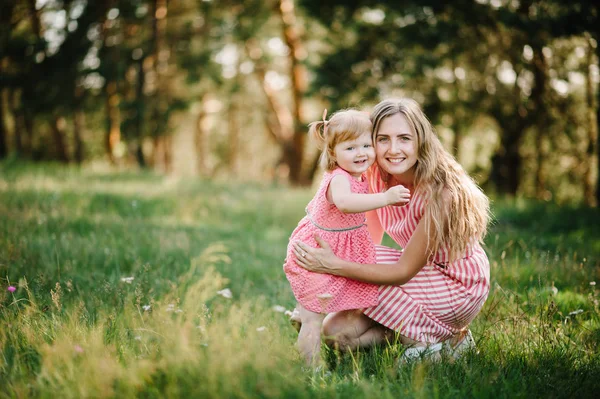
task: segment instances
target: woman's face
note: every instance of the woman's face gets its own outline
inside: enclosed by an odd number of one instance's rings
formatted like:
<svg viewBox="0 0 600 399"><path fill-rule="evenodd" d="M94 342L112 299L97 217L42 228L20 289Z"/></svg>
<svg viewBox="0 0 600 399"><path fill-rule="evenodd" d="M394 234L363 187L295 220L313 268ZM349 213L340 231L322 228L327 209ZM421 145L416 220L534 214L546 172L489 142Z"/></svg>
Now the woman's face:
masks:
<svg viewBox="0 0 600 399"><path fill-rule="evenodd" d="M376 161L383 170L395 176L404 180L412 182L415 167L417 160L417 138L415 133L411 128L405 116L401 113L397 113L385 118L380 122L379 129L375 138Z"/></svg>

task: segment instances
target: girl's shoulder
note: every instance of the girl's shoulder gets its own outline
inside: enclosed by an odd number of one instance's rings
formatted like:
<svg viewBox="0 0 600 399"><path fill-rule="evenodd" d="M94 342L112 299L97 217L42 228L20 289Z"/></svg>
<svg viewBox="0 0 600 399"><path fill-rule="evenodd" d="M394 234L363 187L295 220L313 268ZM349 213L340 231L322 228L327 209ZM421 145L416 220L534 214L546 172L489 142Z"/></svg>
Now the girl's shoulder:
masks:
<svg viewBox="0 0 600 399"><path fill-rule="evenodd" d="M333 174L331 175L336 175L341 174L346 176L351 177L350 173L343 169L339 167L336 167L335 169L330 172L329 173Z"/></svg>
<svg viewBox="0 0 600 399"><path fill-rule="evenodd" d="M327 177L330 181L333 177L340 175L341 175L345 177L350 181L356 180L350 175L350 173L341 168L338 167L336 168L330 172L326 172L323 178Z"/></svg>

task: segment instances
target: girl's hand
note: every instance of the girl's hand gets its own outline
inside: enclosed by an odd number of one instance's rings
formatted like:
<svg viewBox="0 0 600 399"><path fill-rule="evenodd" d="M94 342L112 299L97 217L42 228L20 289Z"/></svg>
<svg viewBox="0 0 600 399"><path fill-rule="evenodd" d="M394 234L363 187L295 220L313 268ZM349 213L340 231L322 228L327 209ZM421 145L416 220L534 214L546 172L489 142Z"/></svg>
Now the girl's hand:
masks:
<svg viewBox="0 0 600 399"><path fill-rule="evenodd" d="M405 187L401 185L397 185L390 188L385 192L386 201L388 205L400 205L398 206L404 205L408 203L410 199L410 191Z"/></svg>
<svg viewBox="0 0 600 399"><path fill-rule="evenodd" d="M314 236L320 248L313 248L300 241L294 243L294 256L295 254L297 264L306 269L313 272L337 275L341 275L342 270L341 259L336 256L327 242L317 235Z"/></svg>

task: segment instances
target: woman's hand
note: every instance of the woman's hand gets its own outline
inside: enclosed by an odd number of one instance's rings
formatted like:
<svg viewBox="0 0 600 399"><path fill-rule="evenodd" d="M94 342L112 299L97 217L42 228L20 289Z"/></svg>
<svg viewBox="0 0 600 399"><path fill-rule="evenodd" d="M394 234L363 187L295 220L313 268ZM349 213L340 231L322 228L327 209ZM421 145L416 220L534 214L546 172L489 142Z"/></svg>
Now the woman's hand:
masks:
<svg viewBox="0 0 600 399"><path fill-rule="evenodd" d="M313 248L300 241L294 243L294 256L295 254L297 264L306 269L313 272L337 275L342 275L343 270L342 265L343 261L334 254L327 242L317 235L314 236L320 248Z"/></svg>

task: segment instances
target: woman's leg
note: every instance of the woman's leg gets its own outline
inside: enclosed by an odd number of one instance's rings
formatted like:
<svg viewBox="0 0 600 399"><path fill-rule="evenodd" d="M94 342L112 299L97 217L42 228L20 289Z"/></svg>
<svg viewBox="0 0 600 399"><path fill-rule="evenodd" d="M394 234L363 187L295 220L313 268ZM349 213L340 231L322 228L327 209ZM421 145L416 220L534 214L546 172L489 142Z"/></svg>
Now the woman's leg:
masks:
<svg viewBox="0 0 600 399"><path fill-rule="evenodd" d="M309 311L299 304L298 305L299 316L301 321L301 325L297 342L298 348L309 366L317 366L320 360L321 331L325 315Z"/></svg>
<svg viewBox="0 0 600 399"><path fill-rule="evenodd" d="M328 314L323 323L323 331L326 341L329 346L336 346L343 350L352 350L361 347L368 347L375 344L393 340L395 335L393 331L375 322L363 314L362 310L350 310Z"/></svg>

